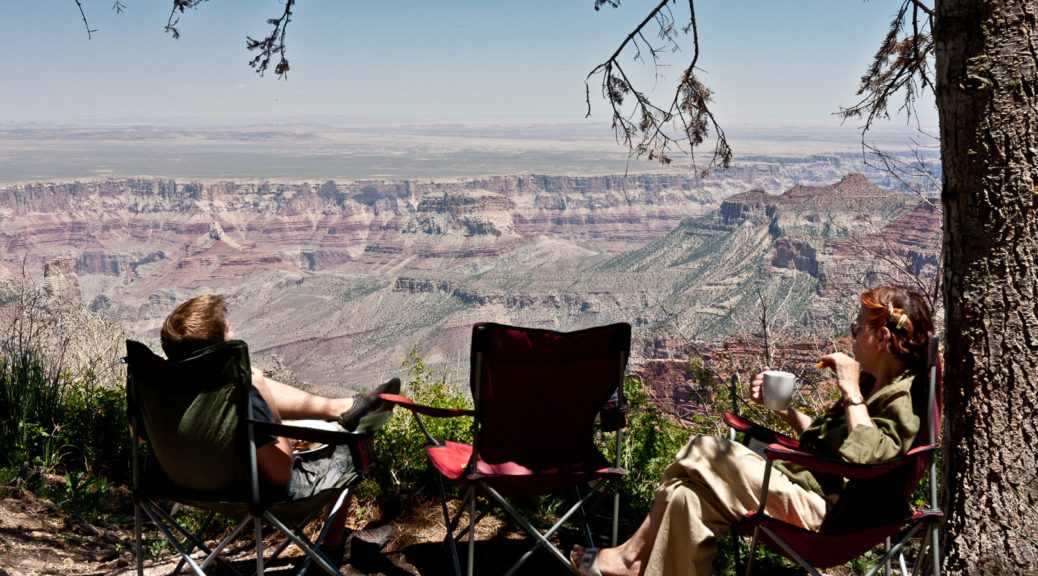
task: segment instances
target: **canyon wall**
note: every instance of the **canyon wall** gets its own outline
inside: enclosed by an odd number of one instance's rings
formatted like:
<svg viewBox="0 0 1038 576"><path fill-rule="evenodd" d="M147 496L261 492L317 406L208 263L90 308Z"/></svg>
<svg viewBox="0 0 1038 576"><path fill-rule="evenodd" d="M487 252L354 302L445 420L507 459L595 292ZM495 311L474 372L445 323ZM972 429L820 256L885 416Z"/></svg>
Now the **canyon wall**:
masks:
<svg viewBox="0 0 1038 576"><path fill-rule="evenodd" d="M852 300L862 284L910 277L933 278L938 264L940 217L931 204L876 186L860 174L833 176L834 165L826 163L809 179L796 177L779 166L750 165L716 177L674 174L588 177L527 175L434 181L405 180L300 182L264 181L179 182L167 179L116 179L80 182L26 183L0 188L0 281L59 257L67 259L89 308L122 324L135 337L154 344L162 318L179 302L203 292L227 293L235 329L257 355L275 355L316 389L362 388L402 372L401 362L415 345L426 361L461 384L467 376L468 339L473 322L493 321L568 330L614 321L631 322L640 346L633 361L685 355L685 342L717 343L759 330L761 310L766 306L777 332L819 338L841 328L853 313Z"/></svg>

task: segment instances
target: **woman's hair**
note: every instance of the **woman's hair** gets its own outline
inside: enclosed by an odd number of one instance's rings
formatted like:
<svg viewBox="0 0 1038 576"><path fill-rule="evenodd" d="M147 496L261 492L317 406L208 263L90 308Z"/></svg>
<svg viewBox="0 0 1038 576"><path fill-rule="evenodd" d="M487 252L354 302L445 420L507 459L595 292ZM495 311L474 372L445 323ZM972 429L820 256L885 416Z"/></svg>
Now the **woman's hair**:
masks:
<svg viewBox="0 0 1038 576"><path fill-rule="evenodd" d="M196 297L177 306L164 321L161 331L161 345L168 359L174 360L181 359L202 348L224 341L227 328L225 298L221 295L206 294Z"/></svg>
<svg viewBox="0 0 1038 576"><path fill-rule="evenodd" d="M894 284L883 284L860 295L861 302L868 315L868 325L873 329L887 327L892 336L887 345L888 351L917 370L926 364L928 335L933 329L932 313L924 296L918 291L907 286Z"/></svg>

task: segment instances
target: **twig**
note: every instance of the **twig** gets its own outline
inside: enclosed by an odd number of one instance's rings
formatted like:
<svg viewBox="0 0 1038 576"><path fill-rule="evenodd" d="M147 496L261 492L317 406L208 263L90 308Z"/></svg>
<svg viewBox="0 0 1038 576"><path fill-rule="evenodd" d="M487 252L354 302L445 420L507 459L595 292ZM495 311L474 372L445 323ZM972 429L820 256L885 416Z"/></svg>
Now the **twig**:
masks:
<svg viewBox="0 0 1038 576"><path fill-rule="evenodd" d="M91 29L89 25L82 5L81 0L74 0L78 8L85 26L88 37L88 39L92 39L92 33L98 31L95 29Z"/></svg>

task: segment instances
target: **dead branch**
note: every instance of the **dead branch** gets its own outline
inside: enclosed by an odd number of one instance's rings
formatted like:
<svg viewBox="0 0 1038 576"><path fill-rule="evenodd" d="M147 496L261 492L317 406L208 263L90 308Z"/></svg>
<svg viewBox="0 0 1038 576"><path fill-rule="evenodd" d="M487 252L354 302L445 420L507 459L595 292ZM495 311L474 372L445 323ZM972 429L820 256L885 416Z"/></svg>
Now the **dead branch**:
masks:
<svg viewBox="0 0 1038 576"><path fill-rule="evenodd" d="M273 26L271 33L263 40L256 40L251 37L247 37L246 45L249 51L259 50L259 54L248 63L262 77L275 53L279 59L274 71L278 78L285 78L289 69L289 63L287 58L285 41L288 25L291 20L292 12L295 0L284 0L284 12L280 18L268 19L267 23Z"/></svg>
<svg viewBox="0 0 1038 576"><path fill-rule="evenodd" d="M838 114L845 120L851 118L866 118L861 133L866 133L876 119L889 119L889 109L896 94L903 93L905 98L898 107L898 113L904 112L909 119L916 114L916 104L926 90L933 94L935 89L934 76L930 64L934 55L934 46L932 34L933 11L919 0L904 0L898 12L891 21L890 28L874 58L872 65L863 77L857 94L864 97L856 104L848 108L841 108Z"/></svg>
<svg viewBox="0 0 1038 576"><path fill-rule="evenodd" d="M670 149L686 146L695 167L694 149L702 143L712 130L716 136L716 145L706 170L715 167L728 168L732 154L724 133L710 110L711 92L696 76L695 69L699 54L698 37L693 0L689 0L689 24L681 29L686 34L691 31L693 52L690 65L685 69L675 90L674 97L665 108L656 105L633 83L623 67L620 58L626 51L633 51L633 60L653 63L655 79L659 79L659 58L667 46L675 51L681 48L677 40L678 34L674 16L667 5L674 0L662 0L628 35L606 60L592 69L585 79L586 91L587 117L591 115L590 82L593 77L601 73L601 89L612 110L612 124L617 141L623 144L634 157L646 156L667 165L672 161ZM653 21L658 29L658 43L650 42L645 34L646 29ZM621 3L617 0L596 0L595 9L607 4L615 9ZM634 103L625 108L624 101L633 96Z"/></svg>
<svg viewBox="0 0 1038 576"><path fill-rule="evenodd" d="M206 0L173 0L170 16L164 29L168 33L172 34L174 39L179 39L180 33L177 27L179 23L180 17L177 13L182 14L189 8L193 9Z"/></svg>
<svg viewBox="0 0 1038 576"><path fill-rule="evenodd" d="M79 10L80 14L85 26L88 37L88 39L92 39L92 33L98 31L95 29L91 29L86 16L82 5L81 0L74 0Z"/></svg>
<svg viewBox="0 0 1038 576"><path fill-rule="evenodd" d="M906 191L919 198L931 206L936 208L942 187L939 171L935 173L930 164L920 153L920 149L924 147L917 139L913 138L911 151L913 158L911 162L906 161L871 144L863 142L863 153L865 164L870 167L881 170L891 177ZM921 132L919 133L937 143L937 137ZM930 148L937 148L940 144L933 144ZM926 184L920 186L919 181Z"/></svg>

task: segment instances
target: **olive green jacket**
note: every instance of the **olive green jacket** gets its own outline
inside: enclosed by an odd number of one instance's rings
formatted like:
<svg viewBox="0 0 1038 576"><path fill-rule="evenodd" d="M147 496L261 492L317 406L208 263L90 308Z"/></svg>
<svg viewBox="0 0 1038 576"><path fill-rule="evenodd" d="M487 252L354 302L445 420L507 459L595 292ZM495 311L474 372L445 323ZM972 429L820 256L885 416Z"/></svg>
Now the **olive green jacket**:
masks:
<svg viewBox="0 0 1038 576"><path fill-rule="evenodd" d="M839 401L816 419L800 436L800 449L823 456L836 457L855 463L868 463L884 461L903 455L912 447L920 427L920 418L913 411L912 389L913 381L922 377L905 371L877 390L867 399L866 406L875 427L857 426L849 434L843 403ZM786 474L795 483L832 501L841 494L846 484L846 478L811 472L791 462L775 462L775 468ZM863 384L867 375L863 373Z"/></svg>

